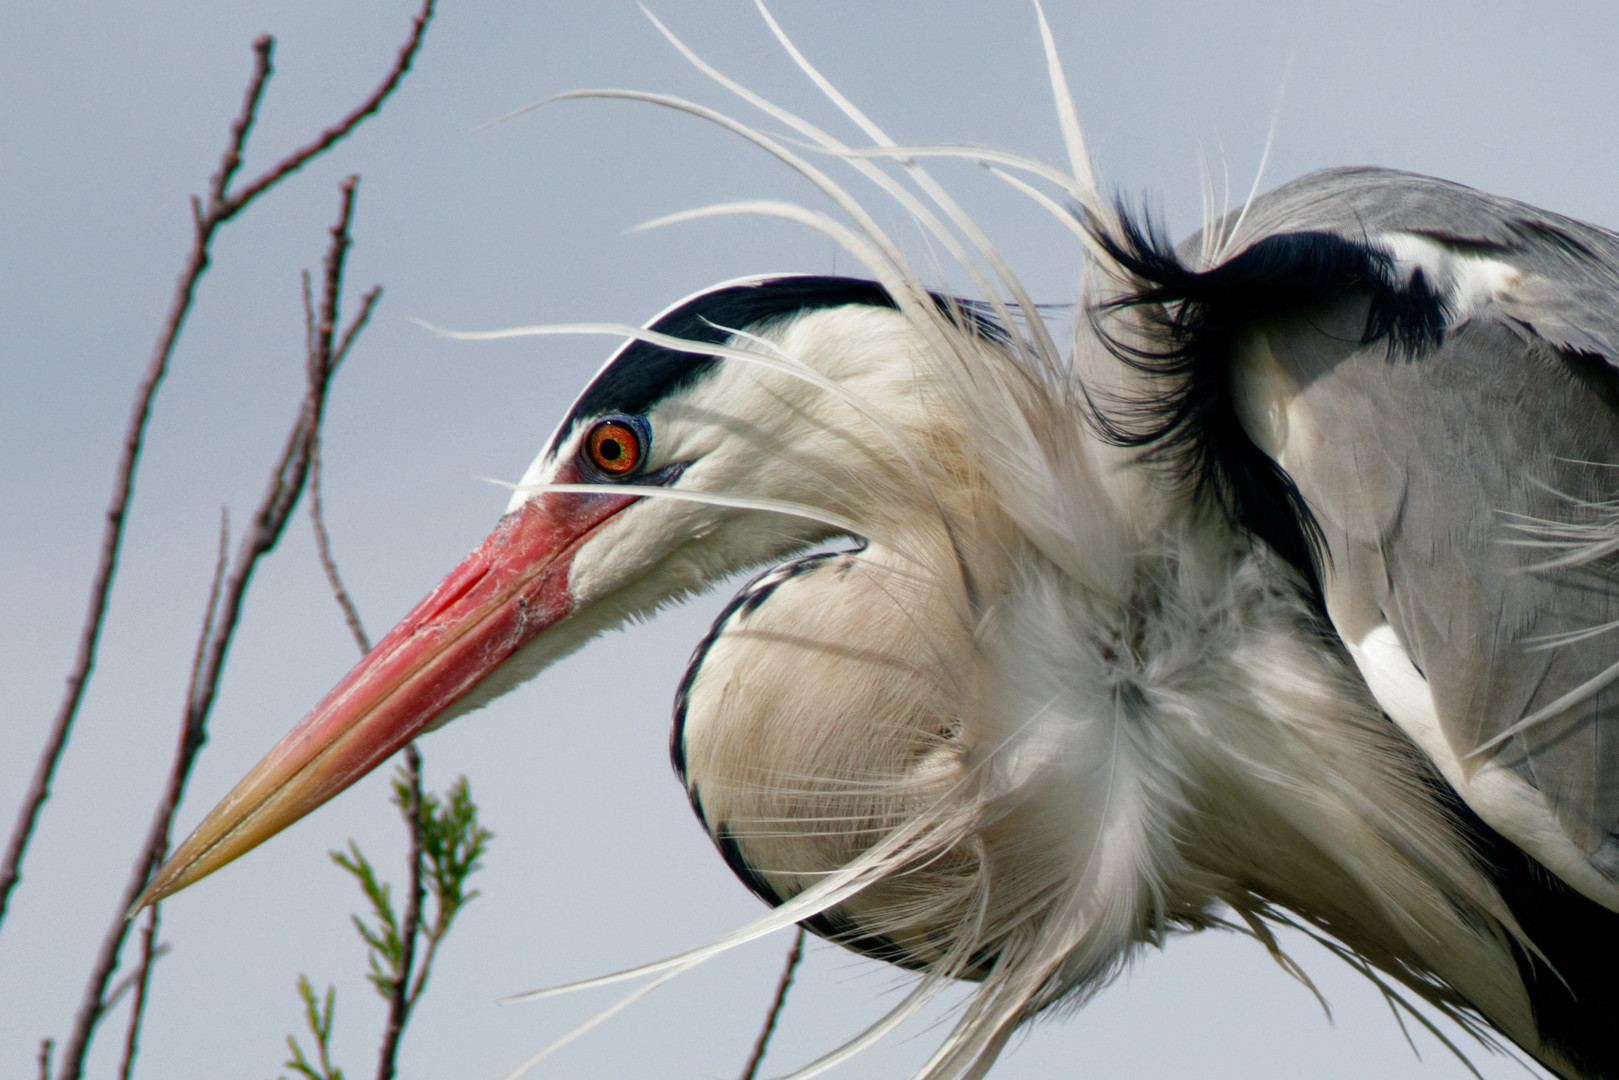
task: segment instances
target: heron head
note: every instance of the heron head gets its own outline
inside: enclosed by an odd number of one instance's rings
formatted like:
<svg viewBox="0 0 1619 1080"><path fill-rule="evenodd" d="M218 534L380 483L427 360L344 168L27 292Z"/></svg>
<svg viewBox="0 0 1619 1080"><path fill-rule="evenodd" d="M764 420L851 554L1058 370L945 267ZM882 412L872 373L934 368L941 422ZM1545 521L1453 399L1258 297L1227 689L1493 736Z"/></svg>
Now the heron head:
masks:
<svg viewBox="0 0 1619 1080"><path fill-rule="evenodd" d="M674 306L613 355L581 395L515 490L508 510L488 537L386 636L220 803L160 870L138 903L161 899L227 863L332 798L417 735L490 701L611 627L697 591L730 574L841 534L880 541L915 535L919 519L938 520L938 476L950 470L951 410L932 392L926 337L878 284L831 277L772 277L722 285ZM958 307L928 298L942 325L965 318Z"/></svg>

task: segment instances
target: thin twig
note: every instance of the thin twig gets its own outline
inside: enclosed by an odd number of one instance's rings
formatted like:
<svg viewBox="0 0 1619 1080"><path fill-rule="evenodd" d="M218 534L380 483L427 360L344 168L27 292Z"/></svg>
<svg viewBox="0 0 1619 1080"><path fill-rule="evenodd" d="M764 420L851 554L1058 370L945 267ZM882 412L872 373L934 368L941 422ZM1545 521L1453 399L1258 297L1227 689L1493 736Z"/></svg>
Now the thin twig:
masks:
<svg viewBox="0 0 1619 1080"><path fill-rule="evenodd" d="M434 925L426 934L427 946L417 971L407 999L407 1009L413 1006L424 992L435 957L437 949L448 928L445 916L445 909L440 896L440 903Z"/></svg>
<svg viewBox="0 0 1619 1080"><path fill-rule="evenodd" d="M780 1015L784 1008L786 998L794 977L796 969L802 958L805 933L803 927L798 927L781 974L772 1003L741 1076L739 1080L754 1080L762 1062Z"/></svg>
<svg viewBox="0 0 1619 1080"><path fill-rule="evenodd" d="M55 1041L49 1038L44 1038L41 1043L38 1059L39 1071L39 1080L50 1080L51 1062L51 1056Z"/></svg>
<svg viewBox="0 0 1619 1080"><path fill-rule="evenodd" d="M389 997L389 1014L379 1054L378 1080L392 1080L395 1074L398 1045L419 990L410 993L411 976L424 896L423 863L421 758L413 742L405 746L405 770L408 798L405 809L410 825L410 883L400 930L401 956ZM432 944L430 940L428 956L424 958L423 975L431 961Z"/></svg>
<svg viewBox="0 0 1619 1080"><path fill-rule="evenodd" d="M324 521L321 458L321 441L317 432L311 447L311 461L309 481L310 495L309 511L319 559L334 596L344 615L345 621L362 654L370 653L371 643L365 631L357 609L343 583L331 551L329 537ZM346 354L358 330L362 329L382 291L377 286L363 296L360 312L349 326L331 359L331 368L334 373ZM315 335L312 306L308 302L308 285L306 276L306 319L310 349L314 348Z"/></svg>
<svg viewBox="0 0 1619 1080"><path fill-rule="evenodd" d="M144 1000L152 964L167 948L152 949L156 926L156 905L152 906L139 967L108 990L104 986L113 968L109 966L100 979L93 1014L86 1012L91 1004L88 988L75 1027L75 1037L70 1039L63 1061L63 1072L67 1075L68 1063L75 1053L82 1056L97 1024L132 987L138 987L138 996L126 1034L122 1075L127 1077L132 1064L140 1026L144 1013ZM228 562L229 519L227 509L222 507L218 548L214 572L192 663L186 701L191 700L201 675L208 640L215 623ZM98 966L106 956L112 929L103 939L103 951L98 956ZM121 933L110 955L112 965L116 966L118 948L124 939ZM77 1030L80 1025L86 1026L82 1048L78 1046ZM123 930L127 935L127 920L122 920Z"/></svg>
<svg viewBox="0 0 1619 1080"><path fill-rule="evenodd" d="M130 1080L138 1045L139 1032L144 1020L146 997L154 960L167 951L168 946L154 947L158 922L158 910L155 904L149 908L147 925L143 930L141 956L135 971L124 978L101 1003L101 1014L109 1012L132 984L137 992L126 1031L124 1054L120 1071L120 1080ZM228 508L222 507L215 569L192 663L187 696L189 701L200 676L207 643L217 614L225 573L228 567L229 521Z"/></svg>
<svg viewBox="0 0 1619 1080"><path fill-rule="evenodd" d="M171 299L170 307L145 373L136 391L115 476L114 491L107 508L101 550L75 662L28 792L19 813L0 872L0 919L4 918L8 897L20 876L20 869L39 811L50 794L50 785L92 670L120 550L123 531L152 402L164 376L199 280L209 264L209 244L218 221L202 211L197 199L193 198L194 240ZM254 42L255 64L240 114L232 124L227 147L210 182L210 193L221 192L239 165L245 142L271 71L272 38L263 35ZM220 200L211 193L211 205Z"/></svg>
<svg viewBox="0 0 1619 1080"><path fill-rule="evenodd" d="M456 915L459 903L452 903L442 888L441 880L434 888L436 911L433 925L425 931L427 945L405 1001L407 1015L424 992L436 955L437 948L448 931L449 921ZM416 927L421 925L421 908L420 875L423 865L419 855L413 858L413 887L416 891L412 898L416 908L413 916ZM422 845L422 832L426 825L422 817L417 817L414 823L412 839L413 850L419 852ZM408 758L414 757L414 766L419 772L420 756L412 742L406 748ZM419 781L411 796L420 801Z"/></svg>
<svg viewBox="0 0 1619 1080"><path fill-rule="evenodd" d="M395 62L388 74L371 95L346 116L325 130L309 144L293 152L222 202L221 207L226 218L233 215L267 189L297 170L344 138L365 119L375 114L407 73L420 46L427 26L432 17L436 0L424 0L423 6L414 18L410 35L398 51Z"/></svg>
<svg viewBox="0 0 1619 1080"><path fill-rule="evenodd" d="M320 449L318 441L312 448L310 483L310 510L319 558L334 596L342 611L347 625L363 655L370 652L370 643L351 598L344 587L330 552L329 541L323 522L322 490L320 484Z"/></svg>
<svg viewBox="0 0 1619 1080"><path fill-rule="evenodd" d="M109 1012L116 1007L125 995L135 988L141 972L137 970L127 974L116 983L106 997L104 1004L104 1012ZM152 965L171 951L172 945L165 943L155 947L152 952Z"/></svg>
<svg viewBox="0 0 1619 1080"><path fill-rule="evenodd" d="M446 792L444 800L435 804L430 798L419 820L419 832L423 834L435 908L432 924L422 930L426 945L407 1000L407 1011L413 1007L425 990L437 952L457 915L479 892L465 890L466 879L478 869L483 852L493 834L476 822L476 811L465 778L461 777Z"/></svg>
<svg viewBox="0 0 1619 1080"><path fill-rule="evenodd" d="M417 967L416 974L407 999L407 1007L413 1007L416 1002L424 991L442 934L436 934L430 931L427 936L427 947L423 955L422 963Z"/></svg>
<svg viewBox="0 0 1619 1080"><path fill-rule="evenodd" d="M206 647L218 610L220 597L229 563L229 509L222 506L215 569L201 629L194 653L188 685L187 700L191 699L193 690L198 684L206 654Z"/></svg>
<svg viewBox="0 0 1619 1080"><path fill-rule="evenodd" d="M356 336L367 324L375 306L383 293L382 285L378 285L362 295L359 311L339 341L331 359L331 368L333 375L345 359Z"/></svg>
<svg viewBox="0 0 1619 1080"><path fill-rule="evenodd" d="M425 0L391 69L373 93L348 115L233 194L226 194L238 168L272 69L273 38L263 35L253 43L255 63L239 114L231 126L227 146L210 181L207 207L196 197L191 200L194 238L172 295L170 307L145 372L137 388L115 474L114 490L106 509L102 541L76 657L67 679L63 699L53 720L0 865L0 922L4 919L10 894L21 875L21 866L92 671L117 564L136 471L153 400L165 374L199 282L210 263L210 245L215 231L274 185L343 138L363 120L377 112L410 67L433 12L434 0Z"/></svg>
<svg viewBox="0 0 1619 1080"><path fill-rule="evenodd" d="M266 34L256 38L252 45L255 55L255 67L244 95L242 108L230 129L228 145L217 170L210 179L209 194L210 217L212 208L224 202L230 182L239 167L266 86L273 71L274 37Z"/></svg>
<svg viewBox="0 0 1619 1080"><path fill-rule="evenodd" d="M134 1000L126 1032L124 1051L119 1075L121 1080L131 1080L138 1047L138 1038L143 1019L153 961L156 955L154 947L158 923L158 905L153 905L147 909L147 923L142 929L140 962L134 974Z"/></svg>
<svg viewBox="0 0 1619 1080"><path fill-rule="evenodd" d="M315 316L312 295L311 276L308 269L301 271L302 299L304 318L305 342L305 353L306 357L313 355L315 348Z"/></svg>
<svg viewBox="0 0 1619 1080"><path fill-rule="evenodd" d="M169 781L114 918L102 942L63 1055L59 1080L79 1080L95 1024L104 1012L104 994L129 927L125 914L167 852L172 822L197 755L206 739L206 724L247 590L259 560L275 546L306 482L313 434L318 430L330 376L329 364L312 360L307 365L308 385L301 407L220 592L218 606L204 630L209 642L188 692L181 733ZM342 205L327 254L328 274L340 277L357 178L350 177L341 185Z"/></svg>
<svg viewBox="0 0 1619 1080"><path fill-rule="evenodd" d="M402 953L389 995L389 1012L379 1053L378 1080L391 1080L395 1076L398 1046L414 1000L408 992L424 897L423 870L421 759L413 742L404 751L408 797L405 809L410 835L410 884L399 934ZM320 311L320 322L316 322L307 273L304 279L306 334L311 364L334 372L347 353L356 335L368 320L381 291L379 286L364 295L359 312L333 351L333 329L339 280L330 261ZM329 535L325 525L321 489L320 439L317 431L311 439L309 511L320 563L362 656L370 652L371 644L355 604L345 588L330 547Z"/></svg>

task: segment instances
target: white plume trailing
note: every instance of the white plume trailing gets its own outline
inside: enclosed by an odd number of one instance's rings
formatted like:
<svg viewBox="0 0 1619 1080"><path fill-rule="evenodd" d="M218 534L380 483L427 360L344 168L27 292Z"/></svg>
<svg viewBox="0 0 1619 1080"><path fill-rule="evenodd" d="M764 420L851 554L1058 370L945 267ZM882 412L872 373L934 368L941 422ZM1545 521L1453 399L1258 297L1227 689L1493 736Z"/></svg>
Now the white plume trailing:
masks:
<svg viewBox="0 0 1619 1080"><path fill-rule="evenodd" d="M524 327L462 338L601 332L740 362L798 385L812 424L822 401L848 411L870 456L895 460L866 518L835 499L842 477L823 475L827 506L736 493L624 488L637 493L800 517L871 545L761 580L769 605L735 607L709 637L682 701L687 782L700 813L779 905L746 927L655 963L512 998L521 1001L639 978L652 981L608 1011L711 956L802 921L835 940L918 970L915 988L866 1031L789 1075L817 1076L894 1030L958 979L979 984L916 1079L981 1078L1019 1025L1052 1006L1078 1005L1111 980L1138 945L1227 922L1228 909L1295 975L1268 928L1292 924L1330 940L1399 1004L1395 982L1484 1039L1476 1008L1507 1029L1530 1021L1511 990L1513 921L1423 789L1428 776L1340 656L1310 645L1311 624L1287 569L1190 505L1143 494L1155 479L1088 426L1092 395L1121 392L1128 375L1086 319L1065 349L993 241L919 162L943 156L983 163L1072 234L1088 310L1130 282L1108 253L1121 223L1098 189L1050 28L1035 5L1068 171L998 150L897 144L796 50L761 3L760 11L794 63L870 144L857 147L757 95L711 67L658 22L668 40L720 86L805 140L803 151L717 109L663 94L595 89L552 98L613 97L680 111L721 127L777 158L831 203L838 216L778 201L744 201L668 215L650 226L742 213L787 218L834 240L890 293L901 325L903 373L925 403L922 423L814 363L790 325L711 345L617 324ZM806 154L818 154L871 183L958 264L984 300L980 309L937 300L871 211ZM1128 310L1117 315L1117 334L1148 333ZM1209 257L1228 256L1241 216ZM839 615L858 608L864 620L854 633Z"/></svg>

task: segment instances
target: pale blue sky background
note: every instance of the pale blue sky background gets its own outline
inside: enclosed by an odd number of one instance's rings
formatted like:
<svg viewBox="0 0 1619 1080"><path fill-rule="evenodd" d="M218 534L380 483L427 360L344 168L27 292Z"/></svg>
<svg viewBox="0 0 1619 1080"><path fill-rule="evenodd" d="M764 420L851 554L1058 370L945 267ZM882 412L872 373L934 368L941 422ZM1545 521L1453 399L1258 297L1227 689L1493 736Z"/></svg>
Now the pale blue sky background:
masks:
<svg viewBox="0 0 1619 1080"><path fill-rule="evenodd" d="M299 269L318 267L343 174L361 172L349 298L381 281L385 299L333 391L326 444L329 515L337 551L373 634L380 634L487 532L507 495L474 477L516 478L611 343L595 339L468 345L431 338L410 317L470 330L559 320L639 321L688 292L740 273L853 270L825 241L779 222L717 221L644 234L625 230L656 215L731 198L818 198L762 154L689 118L625 103L565 102L487 131L477 125L561 89L623 85L683 94L746 112L688 68L625 0L446 3L411 76L381 116L224 231L156 411L99 668L0 942L0 1075L29 1075L40 1036L62 1036L166 771L222 504L244 520L302 393ZM277 67L248 156L251 174L345 110L371 88L403 37L412 2L58 3L8 6L0 36L0 759L0 811L7 828L70 662L123 421L189 240L186 196L203 188L240 98L255 33L278 35ZM1197 226L1199 150L1242 197L1285 82L1266 187L1323 165L1374 163L1430 172L1607 225L1619 224L1618 10L1607 4L1050 2L1051 17L1104 181L1162 210L1176 236ZM759 907L714 854L666 766L669 698L688 654L726 590L563 666L423 743L433 786L466 772L497 836L485 873L403 1045L404 1076L494 1078L609 999L606 994L500 1009L496 997L657 957L739 925ZM360 898L324 853L354 836L394 876L403 847L380 773L244 861L165 905L165 940L139 1071L145 1077L273 1077L300 1018L294 976L339 984L338 1056L352 1078L371 1074L383 1007L360 978L363 952L347 921ZM1420 1063L1369 986L1317 948L1299 952L1335 1008L1336 1025L1250 941L1207 934L1150 954L1078 1016L1041 1024L1007 1054L995 1077L1460 1077L1466 1072L1420 1030ZM1025 2L783 2L776 13L824 71L901 141L982 143L1061 160L1033 15ZM355 659L300 518L253 591L182 820L185 830ZM785 937L738 951L667 987L558 1055L537 1076L726 1077L738 1072L779 969ZM895 1000L907 977L820 944L813 946L769 1064L781 1072L848 1037ZM654 9L698 50L751 85L829 125L837 120L782 56L747 3L667 1ZM1018 197L966 166L942 170L1045 302L1072 296L1073 244ZM893 1078L924 1057L932 1035L913 1029L837 1075ZM102 1037L91 1073L111 1075L122 1016ZM1523 1076L1509 1060L1479 1058L1487 1077ZM898 230L922 267L933 263L914 231Z"/></svg>

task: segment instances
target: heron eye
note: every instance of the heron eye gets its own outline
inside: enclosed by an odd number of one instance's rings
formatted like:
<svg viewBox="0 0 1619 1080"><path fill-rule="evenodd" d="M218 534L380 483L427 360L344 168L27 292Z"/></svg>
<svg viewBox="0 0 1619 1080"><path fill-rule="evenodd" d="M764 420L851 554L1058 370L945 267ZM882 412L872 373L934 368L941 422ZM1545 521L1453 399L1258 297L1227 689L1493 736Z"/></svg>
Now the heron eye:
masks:
<svg viewBox="0 0 1619 1080"><path fill-rule="evenodd" d="M615 420L604 420L595 425L587 435L585 447L592 464L606 473L620 475L633 471L640 464L643 453L640 436L629 424Z"/></svg>

